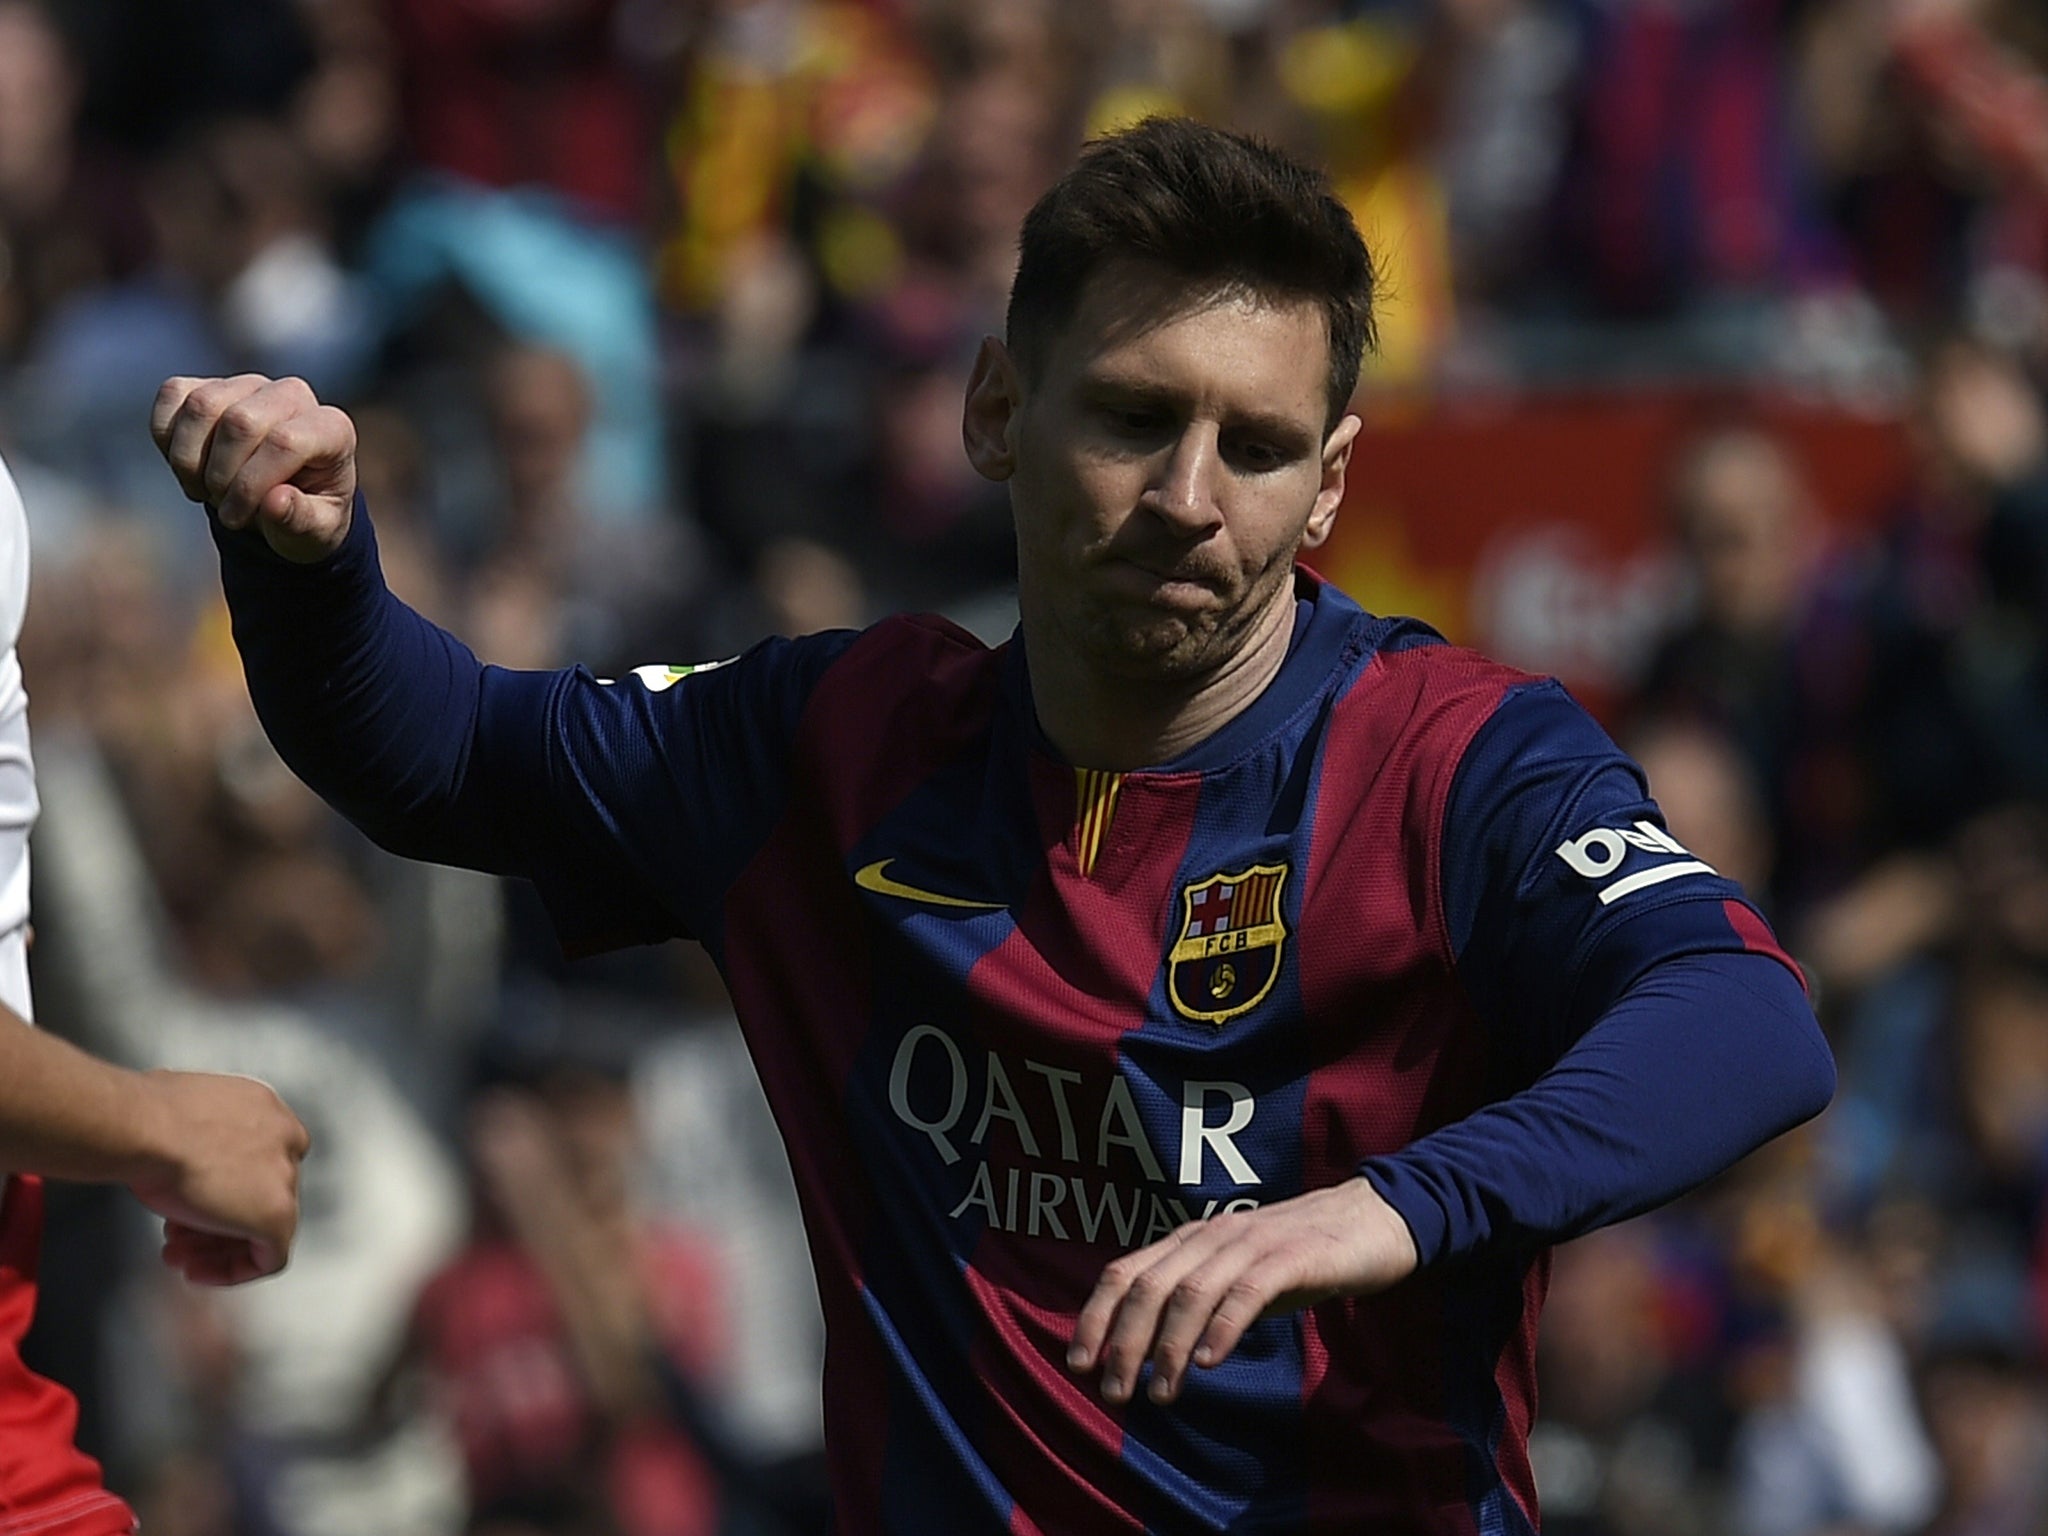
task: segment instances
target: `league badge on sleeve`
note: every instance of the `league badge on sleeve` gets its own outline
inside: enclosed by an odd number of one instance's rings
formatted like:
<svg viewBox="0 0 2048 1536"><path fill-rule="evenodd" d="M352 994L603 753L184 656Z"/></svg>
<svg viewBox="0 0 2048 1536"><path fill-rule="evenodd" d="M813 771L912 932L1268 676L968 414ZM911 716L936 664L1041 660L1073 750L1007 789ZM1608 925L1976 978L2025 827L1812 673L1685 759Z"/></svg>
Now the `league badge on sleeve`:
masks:
<svg viewBox="0 0 2048 1536"><path fill-rule="evenodd" d="M694 664L645 665L632 668L632 674L651 692L661 692L683 679L728 665L736 656Z"/></svg>
<svg viewBox="0 0 2048 1536"><path fill-rule="evenodd" d="M1282 916L1282 894L1290 866L1281 862L1218 875L1182 888L1183 920L1181 932L1169 954L1167 992L1176 1011L1191 1020L1218 1025L1252 1010L1268 995L1279 972L1287 931Z"/></svg>

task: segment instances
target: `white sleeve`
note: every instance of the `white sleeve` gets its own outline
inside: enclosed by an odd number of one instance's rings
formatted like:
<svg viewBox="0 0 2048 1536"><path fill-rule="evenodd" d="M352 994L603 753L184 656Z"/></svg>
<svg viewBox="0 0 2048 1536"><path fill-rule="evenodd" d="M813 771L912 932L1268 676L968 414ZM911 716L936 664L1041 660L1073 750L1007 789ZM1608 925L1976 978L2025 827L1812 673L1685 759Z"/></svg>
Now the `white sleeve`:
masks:
<svg viewBox="0 0 2048 1536"><path fill-rule="evenodd" d="M29 836L39 809L30 750L27 702L16 647L25 616L29 576L29 545L25 510L10 473L0 461L0 1000L26 1018L33 1018L27 971L27 933L29 914Z"/></svg>

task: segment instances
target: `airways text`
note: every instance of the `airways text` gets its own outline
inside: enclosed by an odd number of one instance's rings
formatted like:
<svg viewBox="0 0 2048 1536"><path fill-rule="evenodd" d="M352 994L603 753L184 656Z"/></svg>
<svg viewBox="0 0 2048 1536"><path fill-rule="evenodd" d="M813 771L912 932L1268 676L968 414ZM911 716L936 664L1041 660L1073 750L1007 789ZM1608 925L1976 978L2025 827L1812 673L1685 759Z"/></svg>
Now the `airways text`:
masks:
<svg viewBox="0 0 2048 1536"><path fill-rule="evenodd" d="M907 1030L894 1055L888 1085L889 1107L899 1121L927 1139L949 1168L971 1158L974 1165L964 1194L947 1213L953 1219L979 1219L992 1229L1060 1240L1141 1247L1191 1219L1257 1207L1259 1200L1245 1195L1209 1196L1193 1207L1183 1192L1203 1186L1219 1170L1235 1189L1258 1187L1263 1180L1235 1140L1253 1123L1258 1103L1244 1084L1190 1078L1180 1085L1175 1146L1158 1148L1145 1127L1131 1083L1120 1073L1094 1081L1079 1071L975 1048L971 1056L948 1032L926 1023ZM982 1150L998 1120L1006 1123L1026 1166L997 1167Z"/></svg>

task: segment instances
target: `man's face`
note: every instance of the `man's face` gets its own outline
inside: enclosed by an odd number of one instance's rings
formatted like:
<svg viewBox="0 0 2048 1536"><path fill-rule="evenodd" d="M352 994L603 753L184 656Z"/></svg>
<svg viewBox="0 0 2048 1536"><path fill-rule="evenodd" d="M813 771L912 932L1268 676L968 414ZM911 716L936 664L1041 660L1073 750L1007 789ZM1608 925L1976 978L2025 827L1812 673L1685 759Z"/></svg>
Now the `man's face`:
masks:
<svg viewBox="0 0 2048 1536"><path fill-rule="evenodd" d="M1315 301L1275 301L1234 292L1192 295L1172 273L1127 262L1099 272L1027 386L997 343L985 343L968 403L968 449L982 473L1009 480L1018 538L1021 606L1032 646L1059 645L1088 668L1119 679L1193 680L1224 668L1290 600L1294 555L1326 538L1342 496L1344 466L1359 422L1349 416L1325 438L1327 349L1325 318Z"/></svg>
<svg viewBox="0 0 2048 1536"><path fill-rule="evenodd" d="M1698 460L1681 492L1684 538L1700 585L1702 613L1718 627L1737 633L1768 633L1788 623L1808 567L1804 549L1805 519L1801 488L1782 451L1764 439L1742 434L1716 443Z"/></svg>

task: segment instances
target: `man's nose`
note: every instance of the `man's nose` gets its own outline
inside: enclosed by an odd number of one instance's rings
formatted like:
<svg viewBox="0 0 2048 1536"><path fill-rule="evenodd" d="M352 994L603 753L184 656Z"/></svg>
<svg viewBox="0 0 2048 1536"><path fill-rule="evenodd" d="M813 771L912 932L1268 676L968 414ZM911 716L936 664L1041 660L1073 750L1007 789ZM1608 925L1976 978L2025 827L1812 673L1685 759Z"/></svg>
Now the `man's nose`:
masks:
<svg viewBox="0 0 2048 1536"><path fill-rule="evenodd" d="M1187 537L1206 532L1221 522L1218 479L1221 469L1220 447L1213 424L1190 421L1161 459L1155 477L1145 493L1144 504L1159 518Z"/></svg>

